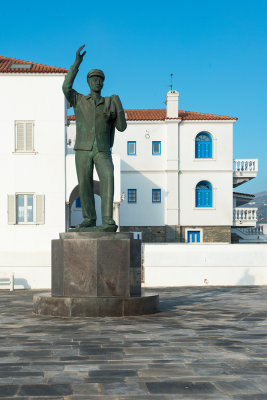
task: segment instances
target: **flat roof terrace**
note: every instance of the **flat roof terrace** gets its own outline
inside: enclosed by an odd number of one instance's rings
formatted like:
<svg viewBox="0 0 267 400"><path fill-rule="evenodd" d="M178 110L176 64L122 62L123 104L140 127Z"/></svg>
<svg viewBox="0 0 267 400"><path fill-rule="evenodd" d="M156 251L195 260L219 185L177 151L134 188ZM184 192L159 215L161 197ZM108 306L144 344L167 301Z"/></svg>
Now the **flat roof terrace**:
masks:
<svg viewBox="0 0 267 400"><path fill-rule="evenodd" d="M0 399L48 399L141 400L177 400L181 399L216 400L267 400L267 287L243 287L176 288L145 291L150 294L159 293L161 313L145 316L117 318L66 318L33 316L32 311L32 296L40 291L0 291Z"/></svg>

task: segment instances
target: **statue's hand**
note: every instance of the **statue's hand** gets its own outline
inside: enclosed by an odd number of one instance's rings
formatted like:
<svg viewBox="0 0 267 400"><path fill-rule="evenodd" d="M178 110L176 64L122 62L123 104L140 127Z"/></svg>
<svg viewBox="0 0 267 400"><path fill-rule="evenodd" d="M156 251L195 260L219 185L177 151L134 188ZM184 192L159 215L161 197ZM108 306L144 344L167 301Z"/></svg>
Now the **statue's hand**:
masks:
<svg viewBox="0 0 267 400"><path fill-rule="evenodd" d="M83 58L86 53L86 52L85 50L82 54L81 52L85 46L84 44L83 46L82 46L77 50L76 54L76 58L75 62L80 65L83 60Z"/></svg>
<svg viewBox="0 0 267 400"><path fill-rule="evenodd" d="M111 96L111 97L113 101L114 103L115 101L115 104L120 102L119 96L115 94Z"/></svg>
<svg viewBox="0 0 267 400"><path fill-rule="evenodd" d="M103 112L104 112L104 116L109 120L110 119L115 119L116 117L116 112L114 104L112 100L113 96L111 97L106 97L105 100L105 104Z"/></svg>
<svg viewBox="0 0 267 400"><path fill-rule="evenodd" d="M106 98L105 99L105 104L104 109L103 111L106 118L109 119L110 117L110 109L111 99L112 98L108 97Z"/></svg>

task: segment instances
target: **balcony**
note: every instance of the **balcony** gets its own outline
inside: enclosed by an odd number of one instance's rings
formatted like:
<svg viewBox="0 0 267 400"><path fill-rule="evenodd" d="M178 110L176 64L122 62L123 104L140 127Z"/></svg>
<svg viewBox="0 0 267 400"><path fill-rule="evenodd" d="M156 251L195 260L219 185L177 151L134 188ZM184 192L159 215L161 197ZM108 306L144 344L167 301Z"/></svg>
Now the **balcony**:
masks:
<svg viewBox="0 0 267 400"><path fill-rule="evenodd" d="M260 226L252 227L238 227L232 228L231 232L235 235L234 242L243 243L267 243L267 237L266 226L264 225L258 225Z"/></svg>
<svg viewBox="0 0 267 400"><path fill-rule="evenodd" d="M233 187L236 187L256 177L258 172L258 159L234 159L233 162Z"/></svg>
<svg viewBox="0 0 267 400"><path fill-rule="evenodd" d="M251 226L255 227L257 222L257 208L234 208L233 211L233 226L240 226L249 227Z"/></svg>

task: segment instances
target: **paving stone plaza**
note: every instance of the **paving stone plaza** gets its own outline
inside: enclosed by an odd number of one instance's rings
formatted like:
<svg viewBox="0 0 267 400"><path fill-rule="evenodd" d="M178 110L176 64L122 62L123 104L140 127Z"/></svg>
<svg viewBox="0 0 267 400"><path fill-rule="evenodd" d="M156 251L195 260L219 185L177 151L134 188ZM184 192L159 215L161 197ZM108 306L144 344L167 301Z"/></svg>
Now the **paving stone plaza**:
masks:
<svg viewBox="0 0 267 400"><path fill-rule="evenodd" d="M1 324L0 343L0 399L56 399L155 400L179 399L218 400L267 400L267 287L214 287L212 288L186 288L147 290L147 294L160 293L160 313L147 316L116 318L78 318L72 319L52 317L37 317L32 314L32 298L36 291L0 291Z"/></svg>

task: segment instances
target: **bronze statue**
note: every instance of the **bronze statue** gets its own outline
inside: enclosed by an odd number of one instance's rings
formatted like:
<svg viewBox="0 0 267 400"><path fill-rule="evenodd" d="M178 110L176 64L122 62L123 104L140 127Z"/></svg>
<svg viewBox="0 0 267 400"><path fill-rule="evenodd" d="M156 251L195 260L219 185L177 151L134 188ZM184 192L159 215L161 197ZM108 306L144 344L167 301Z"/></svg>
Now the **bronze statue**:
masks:
<svg viewBox="0 0 267 400"><path fill-rule="evenodd" d="M75 154L76 170L78 179L81 204L84 221L76 227L76 230L94 230L115 232L117 227L113 219L114 171L110 148L111 150L114 140L115 128L121 132L125 130L127 126L124 111L120 99L116 94L109 97L102 97L101 92L105 78L103 71L97 69L93 69L88 72L87 81L90 88L90 94L85 96L75 91L72 86L80 65L86 52L81 53L85 45L77 49L75 62L70 68L65 78L63 85L63 91L68 101L74 108L76 119L76 133ZM93 170L95 164L99 178L100 186L102 225L96 228L96 217L93 182Z"/></svg>

